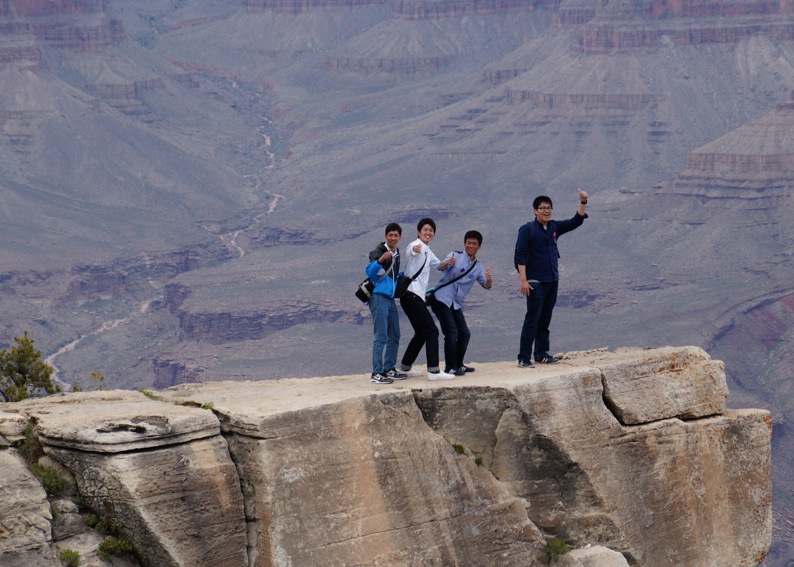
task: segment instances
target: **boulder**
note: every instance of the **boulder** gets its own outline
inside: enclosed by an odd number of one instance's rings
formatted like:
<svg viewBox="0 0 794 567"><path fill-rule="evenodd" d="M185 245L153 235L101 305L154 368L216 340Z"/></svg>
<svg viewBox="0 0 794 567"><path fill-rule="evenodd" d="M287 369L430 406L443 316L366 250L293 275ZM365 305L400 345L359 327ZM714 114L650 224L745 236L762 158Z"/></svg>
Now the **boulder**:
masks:
<svg viewBox="0 0 794 567"><path fill-rule="evenodd" d="M592 546L587 548L576 549L557 558L555 563L555 567L630 567L624 556L617 552L601 546Z"/></svg>
<svg viewBox="0 0 794 567"><path fill-rule="evenodd" d="M52 545L51 530L52 513L44 490L38 480L31 474L23 460L14 449L0 450L0 564L4 567L56 567L60 565Z"/></svg>
<svg viewBox="0 0 794 567"><path fill-rule="evenodd" d="M219 422L211 411L153 400L138 392L98 391L27 400L14 405L14 410L25 414L36 421L38 434L49 456L61 463L74 475L81 496L92 509L119 528L122 535L147 557L156 557L157 566L209 566L247 564L245 526L240 481L225 440L219 433Z"/></svg>

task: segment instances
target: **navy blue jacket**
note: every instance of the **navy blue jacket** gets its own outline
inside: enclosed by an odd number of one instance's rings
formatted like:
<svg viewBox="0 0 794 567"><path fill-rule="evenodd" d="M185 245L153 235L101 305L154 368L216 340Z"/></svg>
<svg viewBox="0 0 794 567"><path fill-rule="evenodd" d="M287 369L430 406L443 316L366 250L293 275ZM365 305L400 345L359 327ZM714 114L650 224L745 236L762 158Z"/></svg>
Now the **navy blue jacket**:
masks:
<svg viewBox="0 0 794 567"><path fill-rule="evenodd" d="M519 229L515 250L514 261L516 265L526 265L526 280L535 280L545 283L556 281L559 277L557 239L562 235L582 225L587 215L582 216L577 212L572 219L558 221L550 220L545 231L540 222L536 219L525 224ZM526 256L529 250L529 257Z"/></svg>

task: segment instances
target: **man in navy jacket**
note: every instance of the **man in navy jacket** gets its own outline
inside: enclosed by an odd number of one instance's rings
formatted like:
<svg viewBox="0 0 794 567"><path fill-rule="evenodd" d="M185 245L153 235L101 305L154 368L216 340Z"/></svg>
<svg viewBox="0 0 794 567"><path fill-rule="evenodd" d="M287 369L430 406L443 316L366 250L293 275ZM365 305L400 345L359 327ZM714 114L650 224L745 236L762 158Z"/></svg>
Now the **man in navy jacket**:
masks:
<svg viewBox="0 0 794 567"><path fill-rule="evenodd" d="M534 213L536 218L521 227L517 237L514 260L520 279L520 293L527 297L527 309L522 328L518 361L519 367L533 367L533 347L535 362L547 364L558 363L558 359L549 354L550 342L549 327L557 297L559 276L557 239L562 235L581 226L586 217L587 193L578 188L580 204L574 218L558 221L551 220L553 207L551 199L546 196L537 196L533 202Z"/></svg>

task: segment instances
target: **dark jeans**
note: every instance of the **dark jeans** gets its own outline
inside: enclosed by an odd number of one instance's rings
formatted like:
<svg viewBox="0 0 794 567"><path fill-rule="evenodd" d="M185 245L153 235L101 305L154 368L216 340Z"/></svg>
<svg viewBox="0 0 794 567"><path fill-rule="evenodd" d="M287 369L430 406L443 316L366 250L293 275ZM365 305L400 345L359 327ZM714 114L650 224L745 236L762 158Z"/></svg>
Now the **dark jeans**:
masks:
<svg viewBox="0 0 794 567"><path fill-rule="evenodd" d="M463 362L471 335L462 310L458 309L453 309L439 301L434 301L432 308L438 319L445 338L444 342L445 364L445 372L452 370L461 368L464 364Z"/></svg>
<svg viewBox="0 0 794 567"><path fill-rule="evenodd" d="M408 344L402 359L402 364L410 367L415 361L424 345L426 349L427 364L428 370L438 369L439 361L438 339L439 333L434 321L423 299L409 290L400 300L401 305L410 322L415 334Z"/></svg>
<svg viewBox="0 0 794 567"><path fill-rule="evenodd" d="M549 354L550 342L549 326L551 321L553 309L556 303L558 288L558 282L538 283L533 285L533 289L527 297L527 309L521 333L518 361L524 360L528 361L532 360L532 351L534 342L534 358L539 359Z"/></svg>

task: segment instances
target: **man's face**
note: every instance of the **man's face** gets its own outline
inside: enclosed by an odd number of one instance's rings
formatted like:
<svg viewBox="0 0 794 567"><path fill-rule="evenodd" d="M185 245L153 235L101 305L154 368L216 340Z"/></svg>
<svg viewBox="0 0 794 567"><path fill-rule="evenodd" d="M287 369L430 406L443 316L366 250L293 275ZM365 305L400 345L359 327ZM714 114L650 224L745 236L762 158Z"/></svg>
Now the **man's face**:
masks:
<svg viewBox="0 0 794 567"><path fill-rule="evenodd" d="M476 255L480 247L480 244L476 238L469 238L465 240L464 247L467 254L470 258L474 258Z"/></svg>
<svg viewBox="0 0 794 567"><path fill-rule="evenodd" d="M424 244L428 244L433 237L435 232L431 225L425 224L418 233L418 237Z"/></svg>
<svg viewBox="0 0 794 567"><path fill-rule="evenodd" d="M543 225L547 224L551 218L552 214L552 207L550 203L546 202L542 202L534 211L537 218Z"/></svg>
<svg viewBox="0 0 794 567"><path fill-rule="evenodd" d="M396 247L401 238L400 232L394 230L386 233L385 238L388 248L393 249Z"/></svg>

